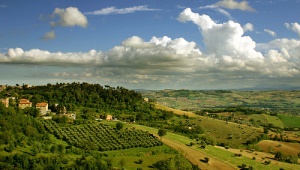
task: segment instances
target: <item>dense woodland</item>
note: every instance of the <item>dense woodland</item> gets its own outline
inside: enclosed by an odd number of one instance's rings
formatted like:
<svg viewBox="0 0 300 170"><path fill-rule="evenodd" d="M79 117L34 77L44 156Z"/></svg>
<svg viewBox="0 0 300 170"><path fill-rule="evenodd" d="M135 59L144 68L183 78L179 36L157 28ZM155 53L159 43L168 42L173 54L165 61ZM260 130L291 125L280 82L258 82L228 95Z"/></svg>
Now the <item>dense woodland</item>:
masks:
<svg viewBox="0 0 300 170"><path fill-rule="evenodd" d="M111 87L107 85L103 86L98 84L78 83L64 84L66 83L58 83L54 85L48 84L45 86L38 86L27 88L25 86L21 87L11 86L0 93L0 98L9 97L15 97L16 99L15 105L17 104L19 99L24 98L29 99L34 107L37 102L47 102L52 111L56 112L55 103L66 107L67 111L73 112L77 111L77 114L81 114L85 118L93 118L96 116L103 116L106 114L110 114L122 120L133 121L137 121L144 120L148 121L155 120L165 120L172 117L172 113L167 111L159 110L154 107L153 103L144 101L140 93L121 87Z"/></svg>

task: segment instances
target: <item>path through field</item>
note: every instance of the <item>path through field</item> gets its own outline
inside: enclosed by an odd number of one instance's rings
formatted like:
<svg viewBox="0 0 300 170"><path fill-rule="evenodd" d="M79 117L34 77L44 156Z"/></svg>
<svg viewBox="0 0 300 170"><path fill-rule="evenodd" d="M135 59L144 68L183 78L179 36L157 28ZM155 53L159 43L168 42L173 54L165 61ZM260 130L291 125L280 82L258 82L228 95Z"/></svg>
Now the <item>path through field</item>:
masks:
<svg viewBox="0 0 300 170"><path fill-rule="evenodd" d="M212 157L193 149L191 147L175 141L173 141L163 137L162 140L162 142L171 147L177 150L182 153L182 155L186 157L189 161L196 165L198 165L199 168L204 169L210 170L214 170L227 169L225 170L238 169L231 166L229 165L216 159L217 158L212 158ZM209 163L205 163L202 161L200 160L204 160L204 157L209 157Z"/></svg>
<svg viewBox="0 0 300 170"><path fill-rule="evenodd" d="M199 168L209 170L215 170L224 169L228 170L237 169L234 165L230 165L229 163L224 162L224 160L221 160L210 155L208 155L200 151L196 150L191 147L186 145L188 143L189 139L186 137L180 136L172 133L168 133L166 136L162 137L162 142L167 145L177 150L185 157L191 162L199 167ZM140 129L148 132L160 138L157 134L158 129L154 128L135 124L127 125L129 126L137 128L135 129ZM209 162L205 163L200 160L204 160L205 156L209 158Z"/></svg>

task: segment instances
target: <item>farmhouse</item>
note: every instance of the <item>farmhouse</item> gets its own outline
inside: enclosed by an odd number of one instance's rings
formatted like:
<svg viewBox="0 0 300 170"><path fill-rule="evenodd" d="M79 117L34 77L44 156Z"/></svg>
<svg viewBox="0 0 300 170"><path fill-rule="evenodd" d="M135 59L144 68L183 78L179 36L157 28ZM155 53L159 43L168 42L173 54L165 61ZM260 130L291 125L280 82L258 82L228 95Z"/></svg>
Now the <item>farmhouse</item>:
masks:
<svg viewBox="0 0 300 170"><path fill-rule="evenodd" d="M22 109L26 108L27 107L32 107L32 103L27 99L21 99L20 98L18 107Z"/></svg>
<svg viewBox="0 0 300 170"><path fill-rule="evenodd" d="M3 98L5 99L0 99L0 100L5 106L6 107L10 106L9 105L9 98Z"/></svg>
<svg viewBox="0 0 300 170"><path fill-rule="evenodd" d="M46 115L46 114L48 111L48 103L43 102L41 103L36 103L36 108L40 110L41 114L42 115Z"/></svg>
<svg viewBox="0 0 300 170"><path fill-rule="evenodd" d="M107 115L106 120L110 120L109 121L113 119L112 115Z"/></svg>

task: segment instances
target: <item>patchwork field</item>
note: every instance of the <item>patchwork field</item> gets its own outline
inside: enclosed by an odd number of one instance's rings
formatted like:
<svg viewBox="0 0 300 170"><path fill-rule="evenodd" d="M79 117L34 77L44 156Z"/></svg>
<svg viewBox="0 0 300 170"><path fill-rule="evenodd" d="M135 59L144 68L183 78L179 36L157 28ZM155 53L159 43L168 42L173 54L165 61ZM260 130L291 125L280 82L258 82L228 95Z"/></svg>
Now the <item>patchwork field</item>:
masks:
<svg viewBox="0 0 300 170"><path fill-rule="evenodd" d="M193 111L205 108L222 108L238 106L263 109L267 111L270 110L284 113L295 114L299 114L300 106L300 90L292 91L284 91L280 90L268 91L250 91L228 90L211 90L207 91L203 90L202 91L190 90L161 90L159 91L146 91L142 92L143 96L153 99L162 104L176 109Z"/></svg>
<svg viewBox="0 0 300 170"><path fill-rule="evenodd" d="M223 146L224 145L237 148L240 147L249 140L251 140L257 136L261 135L263 131L263 129L261 128L257 128L245 125L228 122L227 123L224 121L203 116L200 116L190 112L182 111L170 108L157 104L156 103L156 107L159 108L168 110L172 111L176 114L181 115L187 115L193 118L188 121L193 124L199 125L205 129L205 134L201 135L207 138L211 139L213 140L220 144L223 143ZM179 120L174 120L177 121L181 121Z"/></svg>
<svg viewBox="0 0 300 170"><path fill-rule="evenodd" d="M226 149L222 147L212 146L208 146L204 149L200 149L199 145L189 146L188 145L192 140L184 136L168 132L167 135L162 138L162 141L166 144L176 149L192 162L198 165L202 169L240 169L239 167L243 164L247 164L247 167L251 166L255 169L259 169L272 170L282 168L289 170L299 169L299 165L295 164L290 164L283 162L275 161L272 154L261 152L251 152L247 150L243 150L237 149ZM158 130L159 129L133 124L126 124L126 127L134 127L137 129L141 129L150 133L157 134ZM209 157L209 163L205 163L201 161L205 157ZM240 153L243 155L240 157L235 157L233 153ZM267 160L271 160L271 164L267 165L263 163ZM255 157L258 159L253 160L253 157Z"/></svg>

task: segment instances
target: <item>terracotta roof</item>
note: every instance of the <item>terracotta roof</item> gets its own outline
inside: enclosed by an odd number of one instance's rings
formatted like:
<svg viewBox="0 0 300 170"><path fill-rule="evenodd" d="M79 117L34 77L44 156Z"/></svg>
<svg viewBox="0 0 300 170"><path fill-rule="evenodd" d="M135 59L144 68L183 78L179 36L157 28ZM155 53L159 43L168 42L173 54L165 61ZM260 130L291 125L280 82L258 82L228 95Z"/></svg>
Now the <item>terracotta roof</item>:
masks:
<svg viewBox="0 0 300 170"><path fill-rule="evenodd" d="M31 104L31 102L27 99L20 99L19 102L19 104Z"/></svg>
<svg viewBox="0 0 300 170"><path fill-rule="evenodd" d="M36 107L45 107L49 104L47 103L44 102L40 103L36 103Z"/></svg>

